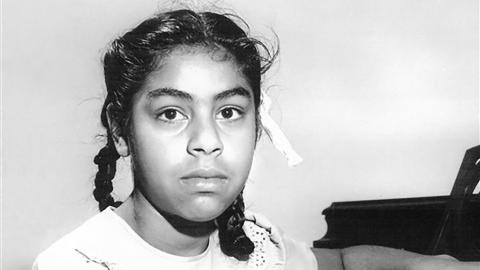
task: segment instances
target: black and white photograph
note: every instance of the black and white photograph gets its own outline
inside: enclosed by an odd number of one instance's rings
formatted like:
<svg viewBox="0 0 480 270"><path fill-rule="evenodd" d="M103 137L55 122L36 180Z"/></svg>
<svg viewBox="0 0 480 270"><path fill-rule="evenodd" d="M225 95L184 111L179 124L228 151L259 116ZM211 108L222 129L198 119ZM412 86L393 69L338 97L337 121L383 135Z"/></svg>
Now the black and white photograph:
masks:
<svg viewBox="0 0 480 270"><path fill-rule="evenodd" d="M479 1L473 0L307 0L292 1L256 0L77 0L0 0L1 17L0 160L0 269L19 270L259 269L270 270L480 270L480 106Z"/></svg>

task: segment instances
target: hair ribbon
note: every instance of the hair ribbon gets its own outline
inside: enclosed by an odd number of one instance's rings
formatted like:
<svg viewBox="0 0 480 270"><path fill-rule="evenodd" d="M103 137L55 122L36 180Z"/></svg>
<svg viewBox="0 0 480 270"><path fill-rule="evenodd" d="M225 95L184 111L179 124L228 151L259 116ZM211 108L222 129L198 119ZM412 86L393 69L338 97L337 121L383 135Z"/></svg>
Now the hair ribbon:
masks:
<svg viewBox="0 0 480 270"><path fill-rule="evenodd" d="M272 103L270 97L262 89L261 94L261 102L259 110L260 117L263 129L268 136L275 147L278 150L286 157L288 164L291 167L295 166L301 163L303 160L296 152L293 148L288 140L285 135L277 124L272 118L269 113Z"/></svg>

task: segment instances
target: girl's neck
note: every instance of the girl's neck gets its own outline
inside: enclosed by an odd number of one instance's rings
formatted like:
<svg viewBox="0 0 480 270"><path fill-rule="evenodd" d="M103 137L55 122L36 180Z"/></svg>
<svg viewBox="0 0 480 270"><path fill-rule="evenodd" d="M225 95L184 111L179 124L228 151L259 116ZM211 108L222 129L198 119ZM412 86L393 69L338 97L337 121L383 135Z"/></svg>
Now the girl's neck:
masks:
<svg viewBox="0 0 480 270"><path fill-rule="evenodd" d="M207 248L210 234L215 230L214 222L200 223L194 223L165 213L161 213L153 207L140 191L136 190L129 197L116 211L119 216L123 218L138 235L155 248L174 255L183 256L193 256L201 254Z"/></svg>

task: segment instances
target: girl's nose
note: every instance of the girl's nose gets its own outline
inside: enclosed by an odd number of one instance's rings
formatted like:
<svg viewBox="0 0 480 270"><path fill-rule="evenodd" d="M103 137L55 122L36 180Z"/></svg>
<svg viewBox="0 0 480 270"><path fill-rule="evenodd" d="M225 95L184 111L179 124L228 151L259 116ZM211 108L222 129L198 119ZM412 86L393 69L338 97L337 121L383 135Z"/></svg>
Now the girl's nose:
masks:
<svg viewBox="0 0 480 270"><path fill-rule="evenodd" d="M216 156L220 155L223 151L223 144L218 132L216 124L214 121L198 121L193 125L190 139L187 148L187 152L193 156L208 155Z"/></svg>

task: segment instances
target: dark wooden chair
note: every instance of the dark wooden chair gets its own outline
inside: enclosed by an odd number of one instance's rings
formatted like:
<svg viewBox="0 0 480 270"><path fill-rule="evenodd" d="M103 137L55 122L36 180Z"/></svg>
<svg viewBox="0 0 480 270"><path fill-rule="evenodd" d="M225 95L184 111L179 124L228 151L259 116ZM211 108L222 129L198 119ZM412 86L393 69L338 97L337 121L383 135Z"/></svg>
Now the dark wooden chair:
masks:
<svg viewBox="0 0 480 270"><path fill-rule="evenodd" d="M363 201L335 202L322 212L326 219L328 227L326 235L321 239L314 241L313 246L319 248L342 248L355 245L378 245L403 249L424 254L448 254L465 261L480 261L480 194L472 194L480 178L480 145L467 150L450 195L444 196Z"/></svg>

